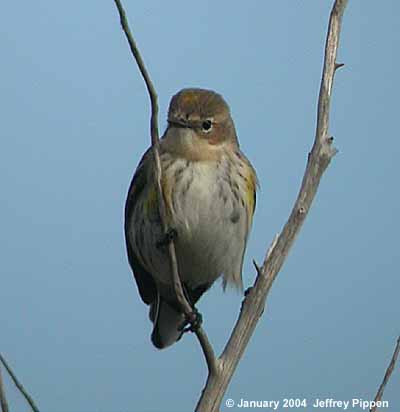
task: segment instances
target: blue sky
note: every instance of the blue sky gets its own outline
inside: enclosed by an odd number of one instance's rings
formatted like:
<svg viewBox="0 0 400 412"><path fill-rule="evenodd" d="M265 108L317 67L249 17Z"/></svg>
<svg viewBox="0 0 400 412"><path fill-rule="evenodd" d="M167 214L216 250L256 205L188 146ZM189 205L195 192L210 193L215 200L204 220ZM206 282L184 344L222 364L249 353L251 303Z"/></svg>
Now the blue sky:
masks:
<svg viewBox="0 0 400 412"><path fill-rule="evenodd" d="M0 349L43 411L128 411L193 410L206 378L206 368L196 337L188 336L169 350L156 351L149 342L151 328L146 307L141 303L126 259L123 235L123 208L130 179L141 155L149 144L149 99L121 30L113 1L6 2L0 17L1 82L0 221ZM400 4L394 0L380 2L350 0L344 21L338 62L346 63L334 80L330 130L339 151L323 178L311 212L271 292L265 312L224 399L274 400L296 398L373 399L400 332L398 240L400 203L398 161L400 154L398 127L398 53ZM243 275L246 287L254 281L252 257L261 262L274 235L281 230L296 197L315 132L315 118L326 31L332 1L270 1L192 3L160 0L125 3L132 29L159 94L161 131L165 128L168 99L181 88L191 86L211 88L221 93L230 104L242 148L257 169L261 187ZM236 292L223 293L218 283L200 303L205 328L217 352L222 348L239 313L241 298ZM384 395L393 411L400 409L400 374L396 369ZM6 377L7 394L13 410L28 410L21 397Z"/></svg>

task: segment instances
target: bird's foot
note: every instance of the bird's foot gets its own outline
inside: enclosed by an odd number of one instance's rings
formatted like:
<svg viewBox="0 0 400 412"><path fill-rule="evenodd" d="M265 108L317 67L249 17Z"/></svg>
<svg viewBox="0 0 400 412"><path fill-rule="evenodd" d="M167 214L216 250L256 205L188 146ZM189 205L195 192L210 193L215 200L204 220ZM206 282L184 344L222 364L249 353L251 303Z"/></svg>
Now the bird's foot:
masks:
<svg viewBox="0 0 400 412"><path fill-rule="evenodd" d="M193 310L190 315L186 317L185 321L183 323L179 328L182 332L182 333L191 332L195 332L201 327L203 320L203 318L201 314L197 309L198 308L193 307Z"/></svg>

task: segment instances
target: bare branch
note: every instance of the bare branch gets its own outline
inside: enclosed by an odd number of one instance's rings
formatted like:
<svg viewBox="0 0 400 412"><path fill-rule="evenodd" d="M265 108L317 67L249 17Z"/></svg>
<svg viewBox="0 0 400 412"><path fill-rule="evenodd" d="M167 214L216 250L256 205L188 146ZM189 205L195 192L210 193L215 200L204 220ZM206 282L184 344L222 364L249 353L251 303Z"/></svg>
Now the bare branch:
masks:
<svg viewBox="0 0 400 412"><path fill-rule="evenodd" d="M331 12L325 50L325 58L318 105L316 135L312 149L308 156L308 160L300 191L290 216L281 233L268 250L262 267L257 277L254 285L244 299L239 317L229 340L220 358L221 366L220 373L208 376L206 384L196 408L196 412L214 412L218 411L224 394L242 355L254 331L258 321L264 310L266 299L273 283L283 264L307 215L319 185L321 177L335 154L336 150L332 145L333 139L328 137L329 113L331 94L334 75L336 68L336 58L342 19L347 0L336 0Z"/></svg>
<svg viewBox="0 0 400 412"><path fill-rule="evenodd" d="M146 68L135 41L131 33L124 8L119 0L114 0L119 13L120 19L120 23L125 34L131 50L142 76L145 82L149 95L151 102L151 133L152 145L157 145L158 141L159 132L158 131L158 123L157 119L158 115L158 109L157 94L154 87Z"/></svg>
<svg viewBox="0 0 400 412"><path fill-rule="evenodd" d="M382 400L383 393L393 371L400 351L400 336L399 336L390 362L385 373L383 380L379 388L374 400L375 404L370 410L370 412L375 412L377 407L377 403Z"/></svg>
<svg viewBox="0 0 400 412"><path fill-rule="evenodd" d="M0 367L0 401L1 411L4 412L9 412L9 410L5 392L5 390L2 378L1 369L1 364Z"/></svg>
<svg viewBox="0 0 400 412"><path fill-rule="evenodd" d="M159 212L164 234L168 232L168 225L166 204L165 204L162 186L162 167L159 152L158 111L157 94L153 85L135 41L131 33L124 8L119 0L114 0L119 13L121 25L129 44L130 48L144 80L151 100L151 120L150 124L152 148L154 159L154 171L157 184L157 191L159 203ZM173 239L168 240L168 246L171 274L171 279L178 302L181 307L183 312L190 321L194 315L192 307L186 299L179 276L175 245ZM215 355L204 330L200 326L195 332L200 343L208 365L209 373L215 373L217 369L217 365Z"/></svg>
<svg viewBox="0 0 400 412"><path fill-rule="evenodd" d="M13 381L15 385L24 397L34 412L39 412L39 410L35 403L31 397L19 381L9 365L8 364L3 356L0 353L0 362L1 362Z"/></svg>

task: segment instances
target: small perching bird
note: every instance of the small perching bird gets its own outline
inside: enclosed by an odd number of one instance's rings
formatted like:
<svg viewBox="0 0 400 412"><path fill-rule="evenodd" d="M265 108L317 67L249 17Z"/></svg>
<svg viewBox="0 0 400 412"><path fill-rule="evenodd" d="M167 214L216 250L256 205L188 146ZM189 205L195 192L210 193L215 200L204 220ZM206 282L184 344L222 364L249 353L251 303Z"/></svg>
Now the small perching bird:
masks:
<svg viewBox="0 0 400 412"><path fill-rule="evenodd" d="M178 270L188 301L194 306L204 292L208 290L216 279L222 276L224 290L228 283L242 289L242 269L245 250L256 202L257 177L254 169L240 149L234 125L228 105L220 95L210 90L192 88L182 90L173 97L170 103L168 115L168 126L160 142L159 149L162 171L161 183L167 212L167 224L176 234L175 244ZM137 168L130 186L125 207L125 233L128 257L142 300L150 306L150 318L153 323L152 342L158 348L164 348L176 342L181 337L185 318L176 299L171 280L168 249L159 245L164 236L159 215L157 190L154 174L152 148L144 154Z"/></svg>

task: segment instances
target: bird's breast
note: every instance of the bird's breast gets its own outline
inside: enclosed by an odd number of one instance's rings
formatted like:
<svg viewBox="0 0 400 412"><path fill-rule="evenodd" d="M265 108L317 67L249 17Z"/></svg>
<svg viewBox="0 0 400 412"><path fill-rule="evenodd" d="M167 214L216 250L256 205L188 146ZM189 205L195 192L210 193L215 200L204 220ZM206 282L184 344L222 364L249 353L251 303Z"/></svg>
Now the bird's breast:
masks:
<svg viewBox="0 0 400 412"><path fill-rule="evenodd" d="M180 159L164 163L163 171L164 179L164 193L170 214L170 223L177 231L177 248L178 260L182 269L182 273L188 282L194 284L199 280L212 283L221 273L237 273L242 259L244 244L248 226L248 219L245 203L245 181L241 182L229 158L223 158L219 161L192 162Z"/></svg>

